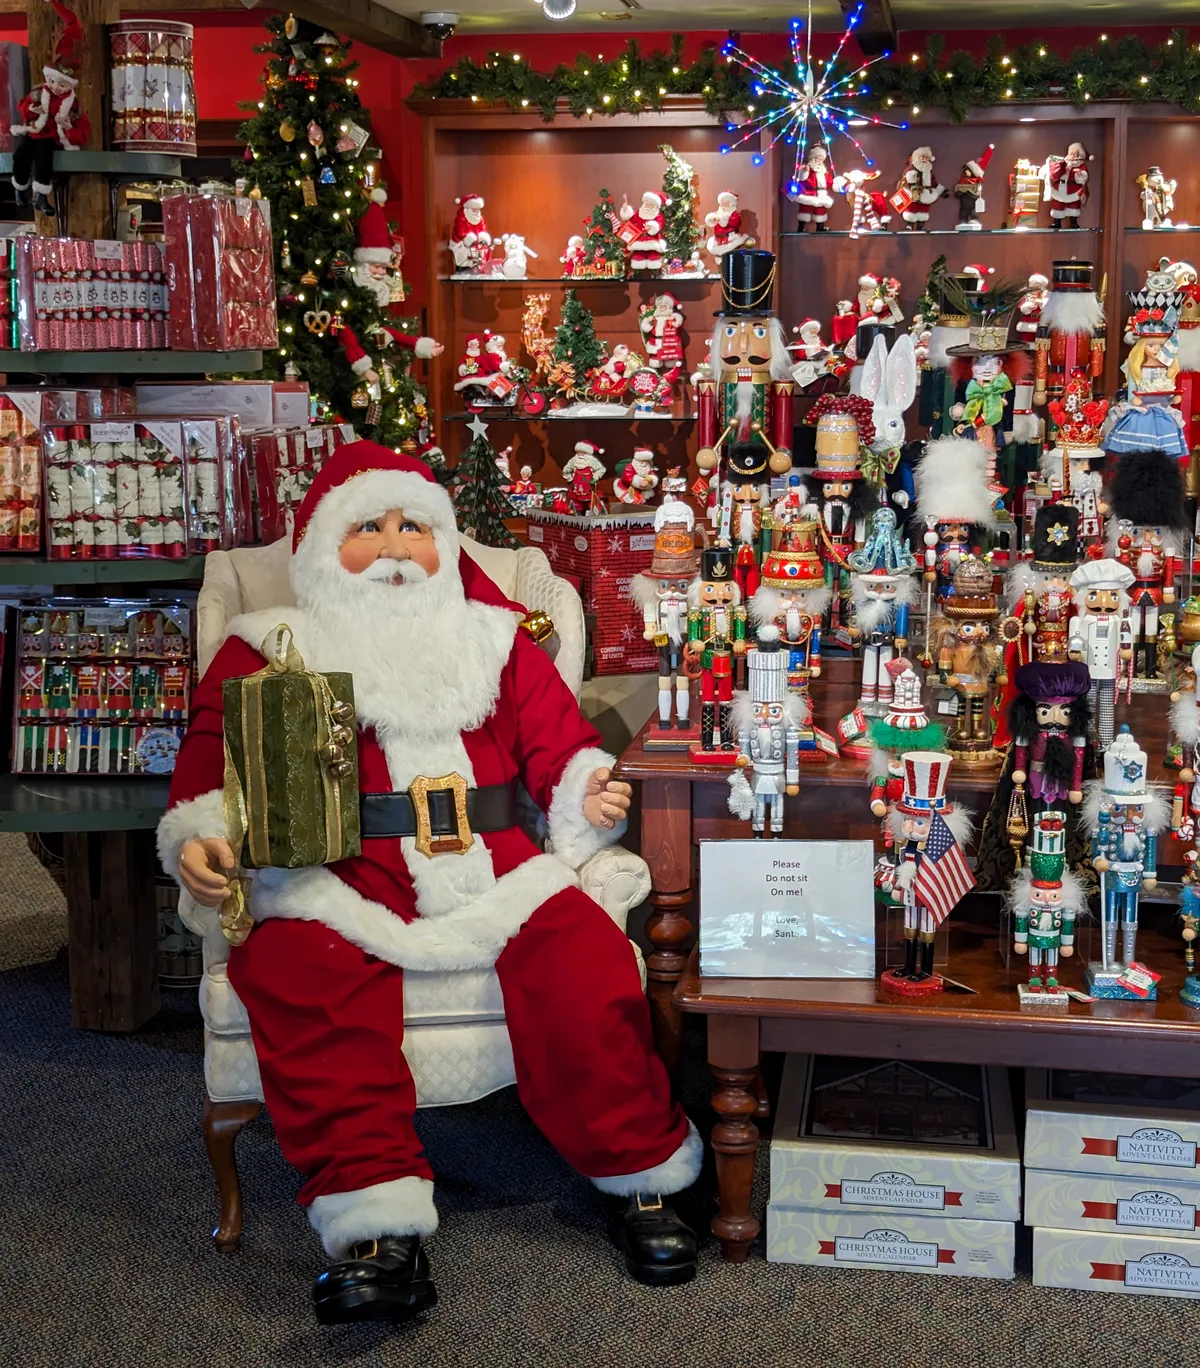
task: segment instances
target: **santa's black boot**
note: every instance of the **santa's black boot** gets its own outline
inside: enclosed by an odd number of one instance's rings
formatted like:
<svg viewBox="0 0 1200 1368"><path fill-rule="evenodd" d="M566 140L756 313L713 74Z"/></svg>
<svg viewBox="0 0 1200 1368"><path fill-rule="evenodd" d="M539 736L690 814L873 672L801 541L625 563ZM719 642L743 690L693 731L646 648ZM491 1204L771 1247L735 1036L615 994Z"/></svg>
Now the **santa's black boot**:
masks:
<svg viewBox="0 0 1200 1368"><path fill-rule="evenodd" d="M371 1321L402 1322L412 1319L436 1304L437 1298L427 1258L417 1234L365 1240L351 1247L346 1258L334 1264L316 1278L311 1292L317 1320L325 1325Z"/></svg>
<svg viewBox="0 0 1200 1368"><path fill-rule="evenodd" d="M715 704L710 702L706 702L701 704L701 745L704 750L712 750L714 746Z"/></svg>
<svg viewBox="0 0 1200 1368"><path fill-rule="evenodd" d="M33 196L33 206L36 212L46 215L53 215L57 212L46 194L36 189Z"/></svg>
<svg viewBox="0 0 1200 1368"><path fill-rule="evenodd" d="M18 185L14 179L11 183L13 190L15 203L17 207L22 207L27 206L30 202L30 184Z"/></svg>
<svg viewBox="0 0 1200 1368"><path fill-rule="evenodd" d="M605 1196L606 1221L609 1237L623 1255L627 1272L637 1281L650 1286L672 1286L691 1281L696 1275L698 1242L695 1234L660 1194L638 1193L631 1196Z"/></svg>

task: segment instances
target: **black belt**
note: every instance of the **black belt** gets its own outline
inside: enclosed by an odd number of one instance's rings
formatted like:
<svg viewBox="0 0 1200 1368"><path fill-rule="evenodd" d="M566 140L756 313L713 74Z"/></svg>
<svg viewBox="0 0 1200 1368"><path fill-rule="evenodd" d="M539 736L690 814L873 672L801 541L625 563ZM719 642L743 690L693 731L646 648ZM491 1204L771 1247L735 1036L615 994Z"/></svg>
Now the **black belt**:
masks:
<svg viewBox="0 0 1200 1368"><path fill-rule="evenodd" d="M360 825L362 838L410 837L418 835L417 813L411 792L369 793L360 795ZM515 781L505 784L466 789L465 795L467 823L471 832L476 834L506 830L517 825ZM454 788L429 789L425 796L429 814L430 834L434 837L457 836L458 830Z"/></svg>

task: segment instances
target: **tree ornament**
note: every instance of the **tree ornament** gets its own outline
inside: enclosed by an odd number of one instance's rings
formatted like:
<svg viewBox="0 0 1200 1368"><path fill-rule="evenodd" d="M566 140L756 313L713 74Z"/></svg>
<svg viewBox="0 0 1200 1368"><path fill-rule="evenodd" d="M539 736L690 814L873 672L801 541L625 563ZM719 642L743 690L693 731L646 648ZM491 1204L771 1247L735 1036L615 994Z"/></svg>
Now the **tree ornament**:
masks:
<svg viewBox="0 0 1200 1368"><path fill-rule="evenodd" d="M335 174L331 165L326 165L322 167L319 176L320 184L331 185L335 183Z"/></svg>
<svg viewBox="0 0 1200 1368"><path fill-rule="evenodd" d="M256 183L248 192L249 199L260 200L263 198L263 193L259 185Z"/></svg>
<svg viewBox="0 0 1200 1368"><path fill-rule="evenodd" d="M288 119L284 119L279 126L279 135L282 140L287 143L291 143L296 138L296 129L294 124Z"/></svg>
<svg viewBox="0 0 1200 1368"><path fill-rule="evenodd" d="M366 408L369 404L370 400L367 387L363 385L355 389L352 394L351 401L352 406L356 408Z"/></svg>
<svg viewBox="0 0 1200 1368"><path fill-rule="evenodd" d="M300 31L300 22L294 14L289 14L284 23L284 35L290 42L296 39Z"/></svg>
<svg viewBox="0 0 1200 1368"><path fill-rule="evenodd" d="M327 154L324 145L324 133L319 124L314 120L308 124L306 132L307 139L314 149L318 158L322 158Z"/></svg>
<svg viewBox="0 0 1200 1368"><path fill-rule="evenodd" d="M284 270L290 270L292 267L292 260L289 240L285 237L281 241L279 260L280 267Z"/></svg>
<svg viewBox="0 0 1200 1368"><path fill-rule="evenodd" d="M253 152L251 147L248 143L244 148L243 160L248 163L253 160Z"/></svg>
<svg viewBox="0 0 1200 1368"><path fill-rule="evenodd" d="M330 333L335 336L346 327L343 316L339 309L333 313L329 328Z"/></svg>
<svg viewBox="0 0 1200 1368"><path fill-rule="evenodd" d="M306 207L316 207L317 203L317 197L315 184L311 176L307 176L301 179L301 187L303 202Z"/></svg>
<svg viewBox="0 0 1200 1368"><path fill-rule="evenodd" d="M323 31L318 37L314 39L314 45L319 48L326 51L337 49L340 45L337 39L327 31Z"/></svg>
<svg viewBox="0 0 1200 1368"><path fill-rule="evenodd" d="M298 367L294 361L289 360L284 367L284 376L286 380L293 381L298 380L300 376L300 372Z"/></svg>
<svg viewBox="0 0 1200 1368"><path fill-rule="evenodd" d="M330 259L329 268L330 276L336 280L343 280L347 275L350 268L350 257L343 249L336 250ZM315 275L311 283L317 283Z"/></svg>
<svg viewBox="0 0 1200 1368"><path fill-rule="evenodd" d="M339 135L335 143L335 151L351 160L361 153L369 140L369 132L352 119L348 119L339 126Z"/></svg>
<svg viewBox="0 0 1200 1368"><path fill-rule="evenodd" d="M306 286L315 286L319 283L317 274L310 268L304 272L300 279L300 283Z"/></svg>
<svg viewBox="0 0 1200 1368"><path fill-rule="evenodd" d="M331 327L332 317L329 311L325 309L309 309L303 316L303 324L309 332L318 335L323 335Z"/></svg>
<svg viewBox="0 0 1200 1368"><path fill-rule="evenodd" d="M392 391L395 387L395 373L388 359L382 358L380 366L380 379L383 389L387 391Z"/></svg>

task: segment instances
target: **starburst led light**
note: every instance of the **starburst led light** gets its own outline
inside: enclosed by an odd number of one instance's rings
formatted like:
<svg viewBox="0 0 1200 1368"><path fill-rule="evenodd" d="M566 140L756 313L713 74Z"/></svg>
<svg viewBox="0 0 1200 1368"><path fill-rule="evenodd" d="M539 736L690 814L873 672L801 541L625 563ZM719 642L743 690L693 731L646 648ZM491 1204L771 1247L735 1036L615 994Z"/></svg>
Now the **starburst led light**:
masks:
<svg viewBox="0 0 1200 1368"><path fill-rule="evenodd" d="M811 141L824 143L833 169L832 137L835 131L849 140L869 167L874 165L848 126L851 119L893 128L908 129L908 123L895 124L855 110L847 101L870 90L861 79L870 66L892 55L886 51L852 69L839 70L839 63L846 44L862 14L864 3L860 3L848 20L833 56L826 61L812 59L812 0L808 3L807 20L792 19L790 29L791 53L796 75L792 79L754 58L730 40L721 48L725 58L744 67L755 78L754 95L784 102L759 114L751 104L747 111L755 116L742 125L729 124L726 131L743 133L736 142L720 147L725 154L763 132L771 133L770 149L780 141L795 147L795 158L788 189L791 194L799 193L798 183ZM766 155L760 150L751 157L754 165L762 165Z"/></svg>

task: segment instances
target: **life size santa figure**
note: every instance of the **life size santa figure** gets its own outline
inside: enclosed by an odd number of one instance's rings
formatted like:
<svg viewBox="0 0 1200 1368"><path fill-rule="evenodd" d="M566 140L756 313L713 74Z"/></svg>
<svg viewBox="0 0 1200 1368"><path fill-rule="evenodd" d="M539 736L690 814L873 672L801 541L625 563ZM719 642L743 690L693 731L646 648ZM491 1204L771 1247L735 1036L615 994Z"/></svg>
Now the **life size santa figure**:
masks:
<svg viewBox="0 0 1200 1368"><path fill-rule="evenodd" d="M341 447L314 480L296 516L290 574L297 604L237 617L197 691L159 834L159 856L187 893L209 908L220 903L234 864L223 821L222 683L265 668L260 642L285 620L309 668L353 674L364 829L361 855L326 866L255 873L249 904L257 926L229 958L229 977L248 1013L266 1099L284 1155L308 1177L299 1197L334 1264L313 1285L320 1320L407 1319L436 1301L422 1241L437 1229L432 1171L414 1127L415 1087L402 1051L405 971L494 968L501 982L521 1101L559 1153L610 1197L610 1229L634 1278L659 1285L686 1281L696 1270L696 1238L669 1206L669 1196L695 1181L703 1153L698 1135L676 1103L652 1040L649 1012L631 945L612 919L578 888L577 866L621 834L630 797L551 661L521 626L525 611L505 598L459 546L451 501L423 463L364 440ZM414 780L449 775L465 780L470 839L447 853L422 854L415 839ZM517 825L514 793L519 782L547 815L554 855L542 853Z"/></svg>

